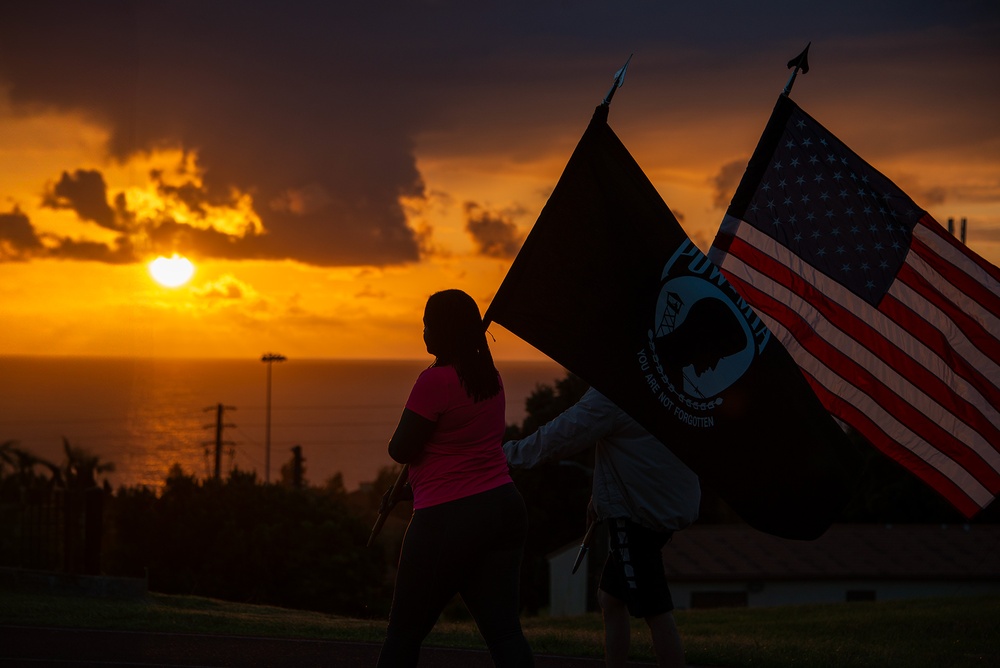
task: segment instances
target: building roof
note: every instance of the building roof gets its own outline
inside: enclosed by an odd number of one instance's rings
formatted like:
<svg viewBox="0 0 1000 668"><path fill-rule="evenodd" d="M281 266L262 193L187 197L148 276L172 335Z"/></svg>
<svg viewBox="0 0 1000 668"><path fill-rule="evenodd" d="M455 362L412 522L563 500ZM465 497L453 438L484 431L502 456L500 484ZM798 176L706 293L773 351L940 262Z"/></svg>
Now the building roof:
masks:
<svg viewBox="0 0 1000 668"><path fill-rule="evenodd" d="M735 580L869 579L912 580L1000 580L1000 525L835 525L815 541L800 541L778 538L743 525L696 525L676 533L664 552L664 561L668 579L676 581Z"/></svg>

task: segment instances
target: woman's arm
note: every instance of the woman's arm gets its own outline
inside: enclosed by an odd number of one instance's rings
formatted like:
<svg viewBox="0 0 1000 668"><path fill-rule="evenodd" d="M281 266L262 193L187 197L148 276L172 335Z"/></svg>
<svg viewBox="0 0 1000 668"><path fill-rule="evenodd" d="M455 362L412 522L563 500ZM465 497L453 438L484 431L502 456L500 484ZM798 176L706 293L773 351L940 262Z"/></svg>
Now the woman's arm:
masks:
<svg viewBox="0 0 1000 668"><path fill-rule="evenodd" d="M412 463L421 455L425 446L430 439L436 427L436 422L426 418L409 409L404 408L400 420L388 446L388 453L393 460L400 463Z"/></svg>

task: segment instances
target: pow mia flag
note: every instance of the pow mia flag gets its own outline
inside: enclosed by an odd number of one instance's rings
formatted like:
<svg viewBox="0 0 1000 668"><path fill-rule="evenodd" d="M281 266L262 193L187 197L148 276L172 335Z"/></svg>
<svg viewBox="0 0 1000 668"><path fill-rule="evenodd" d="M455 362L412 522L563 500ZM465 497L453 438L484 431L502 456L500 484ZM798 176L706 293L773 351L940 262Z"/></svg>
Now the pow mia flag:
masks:
<svg viewBox="0 0 1000 668"><path fill-rule="evenodd" d="M850 498L857 481L857 458L845 435L816 398L794 361L718 270L688 238L645 174L607 124L608 105L601 105L595 114L484 317L498 323L601 391L679 456L752 527L785 538L814 539L824 532Z"/></svg>

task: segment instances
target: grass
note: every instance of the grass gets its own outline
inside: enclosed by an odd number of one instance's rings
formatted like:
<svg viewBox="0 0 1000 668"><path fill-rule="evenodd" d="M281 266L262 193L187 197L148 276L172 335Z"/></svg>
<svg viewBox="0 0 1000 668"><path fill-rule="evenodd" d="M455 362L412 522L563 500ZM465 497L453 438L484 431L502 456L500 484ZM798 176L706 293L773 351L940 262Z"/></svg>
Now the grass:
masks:
<svg viewBox="0 0 1000 668"><path fill-rule="evenodd" d="M1000 597L983 597L743 609L687 610L675 612L690 664L701 666L755 667L834 667L873 666L917 668L1000 665ZM189 596L171 596L153 593L138 599L89 598L85 596L0 590L0 624L92 628L381 642L385 621L353 619L313 612L229 602ZM602 620L597 613L571 618L524 617L524 630L536 654L602 656ZM440 622L426 644L438 646L484 648L472 622ZM634 625L632 657L637 660L653 660L648 632L640 620Z"/></svg>

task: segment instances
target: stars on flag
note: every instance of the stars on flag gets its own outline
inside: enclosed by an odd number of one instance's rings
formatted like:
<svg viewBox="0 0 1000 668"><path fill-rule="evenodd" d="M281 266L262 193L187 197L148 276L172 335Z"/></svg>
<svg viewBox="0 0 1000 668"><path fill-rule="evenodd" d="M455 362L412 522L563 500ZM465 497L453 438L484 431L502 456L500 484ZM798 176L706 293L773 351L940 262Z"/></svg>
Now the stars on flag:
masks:
<svg viewBox="0 0 1000 668"><path fill-rule="evenodd" d="M748 222L780 242L816 269L833 278L870 303L879 301L905 259L914 225L923 212L889 180L872 168L804 112L796 110L798 118L788 124L744 217Z"/></svg>

